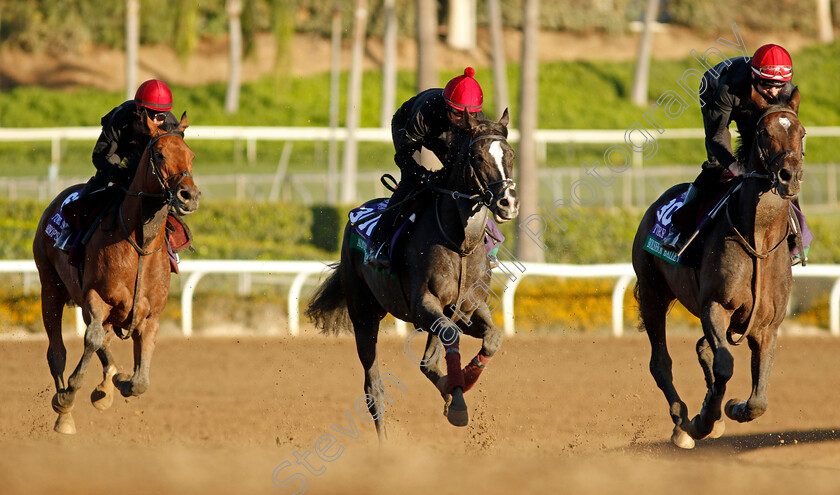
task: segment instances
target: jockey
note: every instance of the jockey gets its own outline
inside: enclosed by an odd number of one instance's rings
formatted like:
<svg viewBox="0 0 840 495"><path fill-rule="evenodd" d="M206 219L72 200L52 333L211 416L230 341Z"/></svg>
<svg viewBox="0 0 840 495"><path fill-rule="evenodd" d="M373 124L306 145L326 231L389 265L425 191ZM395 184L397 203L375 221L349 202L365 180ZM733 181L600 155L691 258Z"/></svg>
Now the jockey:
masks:
<svg viewBox="0 0 840 495"><path fill-rule="evenodd" d="M474 113L482 120L483 93L479 84L473 77L475 72L472 67L467 67L463 74L450 80L444 89L436 88L425 90L405 102L394 114L391 125L392 137L396 151L394 160L401 171L401 179L396 190L389 201L388 207L379 218L371 240L372 249L365 258L365 263L380 268L389 268L391 260L389 256L390 238L404 217L406 198L431 179L431 172L419 164L413 155L423 147L433 152L445 166L441 171L444 175L451 160L448 139L453 131L467 128L466 112Z"/></svg>
<svg viewBox="0 0 840 495"><path fill-rule="evenodd" d="M760 47L751 58L737 57L722 62L705 73L700 88L701 111L703 118L706 138L705 143L708 159L702 166L702 171L688 189L682 209L688 212L696 212L698 195L713 188L727 172L737 176L742 174L732 149L729 124L734 120L741 135L746 137L755 133L757 109L751 99L753 89L771 105L788 101L795 89L792 81L792 61L788 52L781 45L767 44ZM680 251L685 244L685 240L679 227L674 220L662 244L665 250Z"/></svg>
<svg viewBox="0 0 840 495"><path fill-rule="evenodd" d="M94 147L92 161L97 170L95 175L91 177L79 194L78 200L91 192L106 187L110 182L127 187L132 180L140 159L150 140L146 126L146 115L159 126L164 124L166 129L175 129L180 122L170 111L173 102L171 90L163 81L152 79L140 85L133 100L126 101L101 118L102 131ZM74 228L66 223L54 246L67 252L71 245L69 241L73 236Z"/></svg>

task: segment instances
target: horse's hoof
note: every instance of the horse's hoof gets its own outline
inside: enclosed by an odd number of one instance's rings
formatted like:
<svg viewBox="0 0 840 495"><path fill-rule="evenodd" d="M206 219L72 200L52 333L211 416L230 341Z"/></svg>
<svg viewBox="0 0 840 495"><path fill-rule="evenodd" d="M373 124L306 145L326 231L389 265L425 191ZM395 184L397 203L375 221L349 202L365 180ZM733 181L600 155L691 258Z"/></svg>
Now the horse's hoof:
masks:
<svg viewBox="0 0 840 495"><path fill-rule="evenodd" d="M725 423L723 419L719 419L721 420L716 421L711 432L707 438L713 439L721 437L725 432Z"/></svg>
<svg viewBox="0 0 840 495"><path fill-rule="evenodd" d="M441 394L444 398L447 394L448 395L446 391L447 379L447 375L442 375L437 381L435 385L438 390Z"/></svg>
<svg viewBox="0 0 840 495"><path fill-rule="evenodd" d="M460 388L456 388L452 394L452 401L448 408L447 417L448 421L454 426L464 427L468 425L468 409L463 397L463 392Z"/></svg>
<svg viewBox="0 0 840 495"><path fill-rule="evenodd" d="M708 433L703 434L701 429L699 426L701 422L700 415L696 415L692 420L690 425L691 431L689 432L694 439L699 440L711 438L719 438L725 433L725 422L721 419L714 422L711 429Z"/></svg>
<svg viewBox="0 0 840 495"><path fill-rule="evenodd" d="M102 385L98 386L91 394L91 402L94 407L101 411L107 410L113 403L113 392L114 388L112 383L109 390L107 390Z"/></svg>
<svg viewBox="0 0 840 495"><path fill-rule="evenodd" d="M95 389L91 394L90 398L93 405L96 408L103 411L111 407L113 400L113 393L115 388L113 378L117 372L116 367L112 366L106 371L103 381Z"/></svg>
<svg viewBox="0 0 840 495"><path fill-rule="evenodd" d="M63 405L60 403L59 394L57 393L52 397L51 405L54 411L60 415L69 413L73 409L73 405L72 403L68 406Z"/></svg>
<svg viewBox="0 0 840 495"><path fill-rule="evenodd" d="M730 399L725 405L724 410L727 417L736 421L742 421L738 417L738 405L742 402L737 399Z"/></svg>
<svg viewBox="0 0 840 495"><path fill-rule="evenodd" d="M689 450L695 448L695 440L688 433L678 426L675 426L671 438L671 442L678 447L684 449Z"/></svg>
<svg viewBox="0 0 840 495"><path fill-rule="evenodd" d="M75 423L71 414L69 412L64 414L59 414L54 427L54 431L58 433L65 434L76 434L76 430Z"/></svg>
<svg viewBox="0 0 840 495"><path fill-rule="evenodd" d="M125 373L119 373L114 376L112 380L113 384L120 392L123 397L128 397L132 396L131 376Z"/></svg>

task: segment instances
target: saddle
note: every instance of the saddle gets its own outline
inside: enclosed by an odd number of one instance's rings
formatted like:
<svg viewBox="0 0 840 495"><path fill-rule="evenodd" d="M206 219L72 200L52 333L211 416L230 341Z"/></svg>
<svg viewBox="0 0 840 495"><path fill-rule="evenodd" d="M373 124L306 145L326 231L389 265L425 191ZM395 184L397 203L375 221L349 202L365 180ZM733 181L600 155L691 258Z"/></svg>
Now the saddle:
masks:
<svg viewBox="0 0 840 495"><path fill-rule="evenodd" d="M71 266L80 267L84 258L84 247L90 237L106 216L117 211L125 194L121 186L110 186L92 192L80 199L75 198L79 193L72 193L61 207L59 214L50 219L46 228L47 235L54 239L58 237L66 221L74 228L75 232L68 258L68 262ZM173 273L178 274L178 253L186 249L194 250L191 246L193 236L188 226L180 216L173 212L169 212L166 222L166 247L170 262L170 268ZM115 224L108 227L109 229L118 228Z"/></svg>
<svg viewBox="0 0 840 495"><path fill-rule="evenodd" d="M348 215L350 223L353 228L351 232L351 248L356 249L366 254L374 248L371 244L371 237L375 229L381 213L388 206L389 198L378 198L369 201L351 211ZM407 213L404 220L395 231L390 242L390 258L395 260L395 255L402 250L402 242L411 231L417 219L428 205L418 200L407 206ZM489 215L485 229L485 240L484 244L486 252L491 255L495 255L505 238ZM389 268L387 273L391 273Z"/></svg>

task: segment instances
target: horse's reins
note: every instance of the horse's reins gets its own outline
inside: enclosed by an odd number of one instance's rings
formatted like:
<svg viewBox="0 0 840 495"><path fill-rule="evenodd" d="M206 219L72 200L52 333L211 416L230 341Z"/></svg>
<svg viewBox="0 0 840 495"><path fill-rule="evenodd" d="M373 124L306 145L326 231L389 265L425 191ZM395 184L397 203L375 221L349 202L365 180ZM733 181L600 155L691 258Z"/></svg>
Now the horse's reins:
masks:
<svg viewBox="0 0 840 495"><path fill-rule="evenodd" d="M165 198L164 206L171 206L175 199L172 189L177 188L185 177L192 177L191 173L185 170L164 178L157 163L155 162L152 147L162 137L168 135L175 135L183 138L183 134L176 132L166 132L151 139L147 147L151 174L156 178L164 193L150 193L142 191L130 191L124 188L126 195L139 197L141 201L145 198ZM145 246L140 246L133 238L126 225L121 203L118 210L118 214L121 227L126 236L126 239L138 254L138 265L132 307L131 323L124 335L116 334L123 340L127 339L133 332L137 324L137 315L136 306L141 286L143 262L144 258L159 251L166 243L165 239L156 249L146 251ZM166 186L172 178L178 178L177 184L171 187Z"/></svg>
<svg viewBox="0 0 840 495"><path fill-rule="evenodd" d="M753 270L755 275L752 279L753 304L746 329L740 337L736 340L732 338L731 331L727 331L727 341L732 345L738 345L750 334L753 329L755 321L753 317L756 313L759 300L757 293L761 277L758 268L758 260L767 258L787 241L790 231L790 223L788 219L785 234L780 241L764 253L759 253L739 231L732 220L730 212L730 203L726 204L726 217L730 227L736 235L735 239L750 256L753 261ZM764 174L754 171L740 176L744 179L756 178L771 181L771 190L778 195L777 185L779 181L778 172L772 174L772 166L780 157L795 156L795 150L781 150L768 160L766 151L760 146L758 136L758 126L768 114L781 112L790 113L796 116L796 112L786 107L768 107L757 120L754 138L755 152L764 168L768 173Z"/></svg>

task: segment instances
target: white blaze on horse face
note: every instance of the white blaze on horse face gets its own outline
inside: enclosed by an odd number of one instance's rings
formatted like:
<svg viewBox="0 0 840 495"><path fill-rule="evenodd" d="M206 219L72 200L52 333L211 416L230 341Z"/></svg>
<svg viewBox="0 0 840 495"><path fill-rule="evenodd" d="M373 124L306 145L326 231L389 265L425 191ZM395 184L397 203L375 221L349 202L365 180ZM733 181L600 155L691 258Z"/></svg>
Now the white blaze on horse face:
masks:
<svg viewBox="0 0 840 495"><path fill-rule="evenodd" d="M503 163L503 150L501 146L501 142L497 140L493 141L488 150L489 154L494 157L498 168L500 171L502 181L506 179Z"/></svg>
<svg viewBox="0 0 840 495"><path fill-rule="evenodd" d="M791 122L788 118L784 117L783 117L779 119L779 122L785 130L787 132L788 132L790 127L791 127Z"/></svg>

